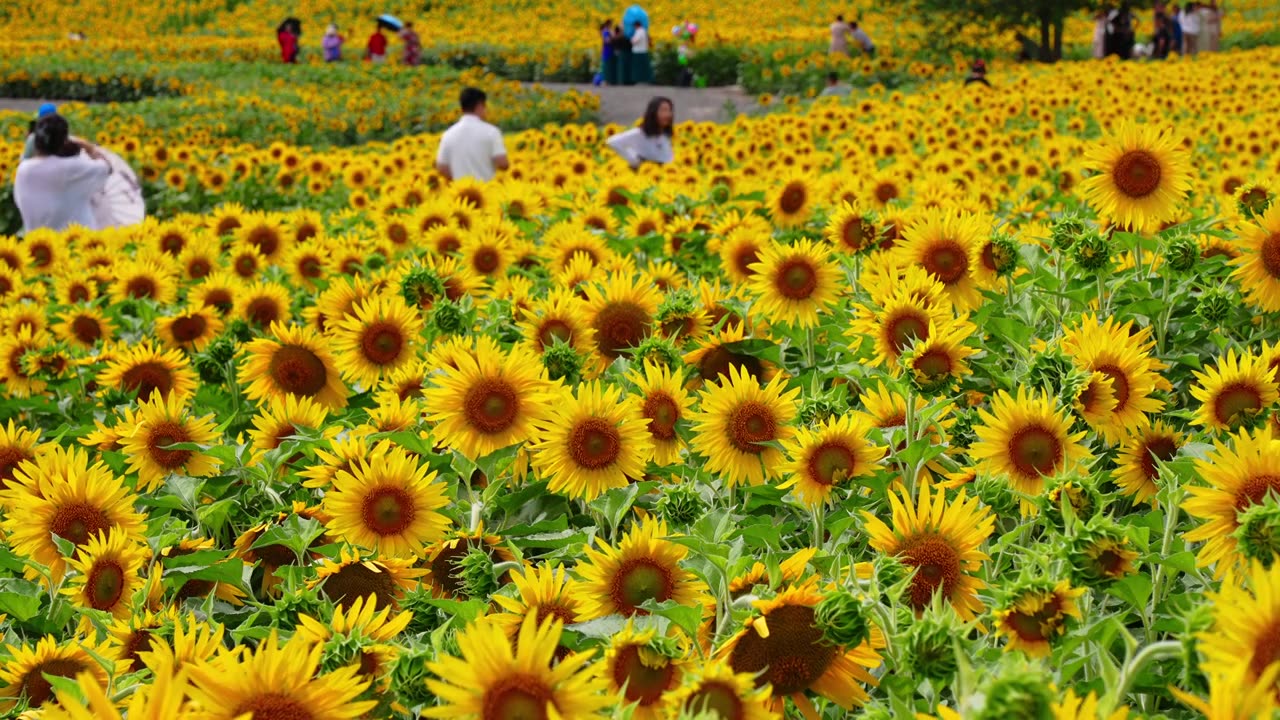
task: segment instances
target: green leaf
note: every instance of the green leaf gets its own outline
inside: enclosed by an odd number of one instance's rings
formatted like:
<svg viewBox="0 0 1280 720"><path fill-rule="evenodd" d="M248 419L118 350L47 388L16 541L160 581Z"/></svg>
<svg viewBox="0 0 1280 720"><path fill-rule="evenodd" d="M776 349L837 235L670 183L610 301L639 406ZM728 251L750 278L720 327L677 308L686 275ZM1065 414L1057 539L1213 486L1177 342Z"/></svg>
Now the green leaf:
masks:
<svg viewBox="0 0 1280 720"><path fill-rule="evenodd" d="M24 622L34 617L39 613L45 593L42 587L33 582L24 579L14 578L0 579L0 611L20 621Z"/></svg>
<svg viewBox="0 0 1280 720"><path fill-rule="evenodd" d="M1196 561L1195 554L1190 551L1183 551L1169 556L1158 562L1163 565L1167 566L1183 573L1195 574L1196 570Z"/></svg>
<svg viewBox="0 0 1280 720"><path fill-rule="evenodd" d="M301 557L315 540L324 533L324 526L317 520L300 516L296 514L290 514L283 522L273 525L263 532L250 548L257 549L277 545L284 546L293 552L297 557Z"/></svg>
<svg viewBox="0 0 1280 720"><path fill-rule="evenodd" d="M456 618L461 625L466 625L485 614L489 606L484 600L469 600L463 601L443 598L441 599L423 599L423 604L439 608L452 618Z"/></svg>
<svg viewBox="0 0 1280 720"><path fill-rule="evenodd" d="M166 583L172 577L183 582L196 579L237 585L241 584L243 562L236 558L227 558L227 552L219 550L203 550L181 556L162 558Z"/></svg>
<svg viewBox="0 0 1280 720"><path fill-rule="evenodd" d="M590 507L603 515L612 528L618 527L639 494L639 484L631 483L624 487L612 489L589 504Z"/></svg>
<svg viewBox="0 0 1280 720"><path fill-rule="evenodd" d="M81 705L86 704L86 698L77 680L59 675L54 675L42 672L41 675L50 685L54 691L58 692L65 696L76 699Z"/></svg>
<svg viewBox="0 0 1280 720"><path fill-rule="evenodd" d="M1152 580L1145 574L1132 574L1114 583L1107 591L1112 595L1126 602L1136 610L1142 611L1150 598L1152 590Z"/></svg>
<svg viewBox="0 0 1280 720"><path fill-rule="evenodd" d="M51 537L61 556L68 558L74 557L76 550L75 544L70 541L55 534L52 534Z"/></svg>
<svg viewBox="0 0 1280 720"><path fill-rule="evenodd" d="M688 606L680 604L673 600L669 600L659 603L649 599L639 607L650 611L654 615L665 618L686 632L688 637L697 637L702 620L703 608L697 605Z"/></svg>

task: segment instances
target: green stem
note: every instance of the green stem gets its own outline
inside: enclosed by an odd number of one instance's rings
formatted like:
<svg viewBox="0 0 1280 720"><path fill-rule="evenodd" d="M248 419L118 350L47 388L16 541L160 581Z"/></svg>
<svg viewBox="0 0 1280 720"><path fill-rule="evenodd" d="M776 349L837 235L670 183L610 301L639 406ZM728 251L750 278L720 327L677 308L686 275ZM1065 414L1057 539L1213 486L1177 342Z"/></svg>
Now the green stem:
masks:
<svg viewBox="0 0 1280 720"><path fill-rule="evenodd" d="M825 502L820 502L812 507L812 534L813 536L812 547L821 551L825 542Z"/></svg>
<svg viewBox="0 0 1280 720"><path fill-rule="evenodd" d="M1171 641L1158 642L1147 645L1130 660L1123 669L1119 680L1117 684L1113 707L1117 707L1122 703L1138 674L1150 663L1180 656L1184 650L1181 641Z"/></svg>
<svg viewBox="0 0 1280 720"><path fill-rule="evenodd" d="M1159 557L1166 558L1170 555L1178 518L1181 513L1176 503L1169 503L1165 509L1165 514L1161 548ZM1166 565L1162 564L1157 567L1153 578L1150 605L1146 613L1154 618L1155 610L1161 600L1162 586L1167 569Z"/></svg>

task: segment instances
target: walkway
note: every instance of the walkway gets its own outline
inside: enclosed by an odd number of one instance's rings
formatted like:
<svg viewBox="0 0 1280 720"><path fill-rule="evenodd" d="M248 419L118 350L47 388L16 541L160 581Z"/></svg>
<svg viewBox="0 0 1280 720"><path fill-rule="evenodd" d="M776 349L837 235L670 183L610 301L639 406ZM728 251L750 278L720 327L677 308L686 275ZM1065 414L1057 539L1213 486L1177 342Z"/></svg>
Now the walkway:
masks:
<svg viewBox="0 0 1280 720"><path fill-rule="evenodd" d="M706 122L729 122L738 114L750 113L758 109L754 97L747 94L737 87L691 88L648 86L617 86L597 87L587 84L541 83L542 87L563 92L572 89L599 95L601 103L600 119L603 124L614 123L629 126L642 116L650 99L656 95L670 98L675 105L677 121L691 120Z"/></svg>

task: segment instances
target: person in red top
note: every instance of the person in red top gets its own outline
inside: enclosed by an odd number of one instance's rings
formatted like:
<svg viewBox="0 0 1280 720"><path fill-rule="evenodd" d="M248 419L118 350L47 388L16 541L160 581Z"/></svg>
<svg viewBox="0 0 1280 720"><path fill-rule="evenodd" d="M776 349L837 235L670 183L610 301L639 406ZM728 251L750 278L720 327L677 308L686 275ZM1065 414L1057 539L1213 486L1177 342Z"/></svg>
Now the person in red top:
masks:
<svg viewBox="0 0 1280 720"><path fill-rule="evenodd" d="M382 29L379 25L370 37L368 43L366 54L366 58L372 62L377 63L385 62L388 42L387 37L382 33Z"/></svg>
<svg viewBox="0 0 1280 720"><path fill-rule="evenodd" d="M281 49L282 61L285 63L295 63L297 55L297 38L293 33L289 27L284 27L278 31L278 41Z"/></svg>

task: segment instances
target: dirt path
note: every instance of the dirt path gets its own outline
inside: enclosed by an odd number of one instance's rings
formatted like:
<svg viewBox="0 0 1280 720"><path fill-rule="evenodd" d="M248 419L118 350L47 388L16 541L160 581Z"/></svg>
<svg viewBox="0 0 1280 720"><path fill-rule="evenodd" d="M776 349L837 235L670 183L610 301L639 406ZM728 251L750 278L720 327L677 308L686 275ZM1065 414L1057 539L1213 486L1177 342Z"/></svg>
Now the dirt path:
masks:
<svg viewBox="0 0 1280 720"><path fill-rule="evenodd" d="M708 122L729 122L738 114L748 113L757 109L754 98L736 87L702 88L690 88L647 86L619 86L597 87L587 84L542 83L542 87L563 92L572 89L599 95L601 103L600 119L602 123L632 124L642 116L649 100L656 95L668 97L673 101L676 109L677 120L690 120Z"/></svg>

